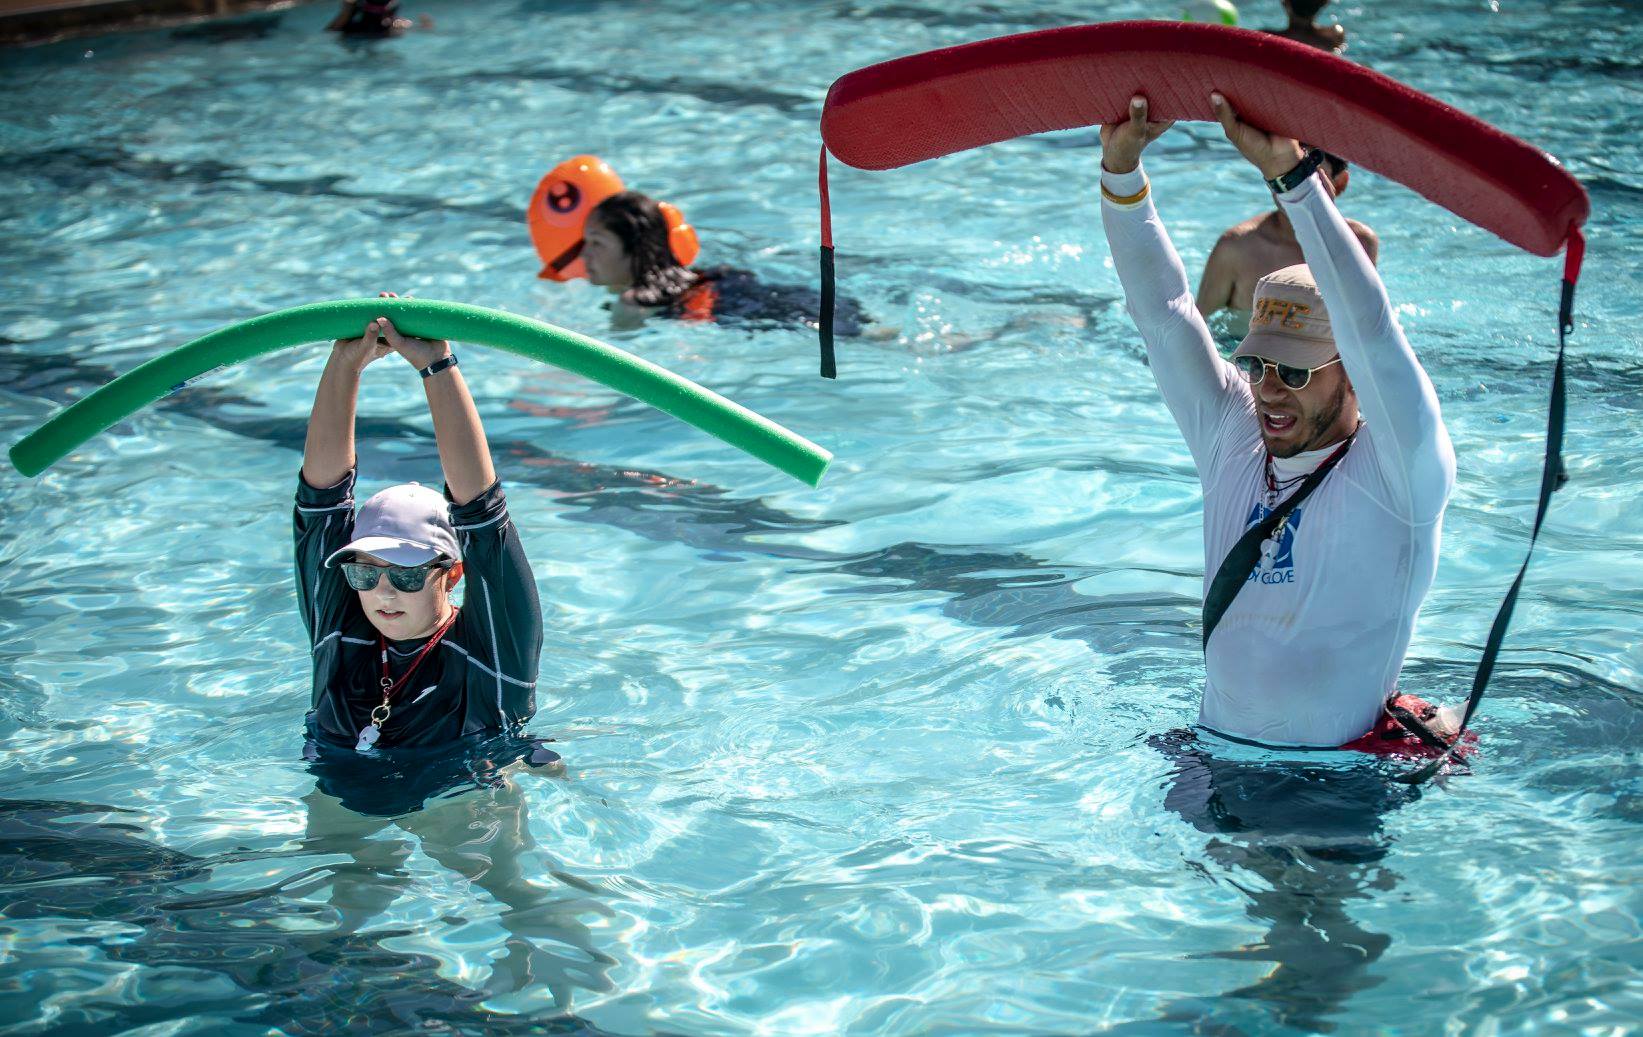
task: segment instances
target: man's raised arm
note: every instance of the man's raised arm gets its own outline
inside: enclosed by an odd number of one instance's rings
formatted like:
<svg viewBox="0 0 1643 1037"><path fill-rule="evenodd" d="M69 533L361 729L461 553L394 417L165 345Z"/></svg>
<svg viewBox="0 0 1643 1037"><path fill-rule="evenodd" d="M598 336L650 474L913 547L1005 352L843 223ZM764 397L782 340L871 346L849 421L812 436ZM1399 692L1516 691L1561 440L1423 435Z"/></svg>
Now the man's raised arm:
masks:
<svg viewBox="0 0 1643 1037"><path fill-rule="evenodd" d="M1454 483L1455 459L1433 387L1398 324L1384 286L1362 244L1337 210L1323 178L1316 173L1277 197L1293 225L1307 263L1328 308L1337 347L1370 432L1386 448L1375 451L1385 477L1411 522L1431 522L1441 513ZM1225 99L1217 93L1211 97L1227 137L1269 181L1295 170L1305 156L1300 143L1242 123Z"/></svg>
<svg viewBox="0 0 1643 1037"><path fill-rule="evenodd" d="M1207 326L1198 311L1184 267L1158 217L1150 195L1150 184L1140 164L1142 150L1172 125L1147 121L1145 99L1133 98L1128 121L1102 126L1102 206L1103 222L1116 269L1124 289L1127 309L1147 346L1149 361L1160 390L1190 449L1201 474L1208 471L1221 425L1230 407L1250 399L1232 368L1219 357Z"/></svg>

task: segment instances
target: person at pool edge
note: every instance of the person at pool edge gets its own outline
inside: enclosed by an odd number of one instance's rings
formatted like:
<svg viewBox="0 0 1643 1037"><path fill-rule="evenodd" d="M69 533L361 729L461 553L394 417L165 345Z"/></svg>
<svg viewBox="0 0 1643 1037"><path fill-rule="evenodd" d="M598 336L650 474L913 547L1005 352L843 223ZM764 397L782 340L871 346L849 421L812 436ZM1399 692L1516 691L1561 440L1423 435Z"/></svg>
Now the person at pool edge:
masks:
<svg viewBox="0 0 1643 1037"><path fill-rule="evenodd" d="M1141 152L1171 124L1148 122L1145 98L1133 98L1127 120L1102 126L1101 214L1117 272L1165 404L1183 433L1203 485L1207 594L1216 568L1249 527L1269 514L1321 465L1338 462L1275 534L1205 646L1206 674L1199 724L1222 734L1269 745L1342 746L1383 727L1421 602L1435 575L1442 518L1455 480L1455 458L1433 387L1404 336L1374 266L1332 202L1328 181L1317 172L1322 154L1240 121L1227 99L1216 93L1210 98L1226 136L1268 182L1293 226L1307 262L1268 274L1256 285L1251 330L1228 362L1219 357L1184 271L1154 207ZM1421 704L1440 734L1452 725Z"/></svg>
<svg viewBox="0 0 1643 1037"><path fill-rule="evenodd" d="M531 717L544 627L535 582L495 471L483 428L449 343L402 336L388 319L380 317L365 328L361 338L336 341L319 383L308 427L294 515L297 594L312 650L312 700L307 720L310 758L318 753L313 740L368 752L375 746L433 746L480 733L515 731ZM396 352L421 374L445 480L445 493L413 483L392 486L370 497L355 514L355 407L361 376L368 364ZM452 605L450 594L465 577L468 583L461 608Z"/></svg>
<svg viewBox="0 0 1643 1037"><path fill-rule="evenodd" d="M1288 19L1287 25L1281 29L1267 29L1262 31L1335 53L1343 53L1347 43L1347 32L1340 24L1318 25L1318 18L1323 9L1328 6L1329 0L1281 0Z"/></svg>
<svg viewBox="0 0 1643 1037"><path fill-rule="evenodd" d="M340 10L324 28L350 38L372 38L379 39L402 35L411 28L433 29L433 21L427 14L422 15L414 22L399 15L400 0L340 0Z"/></svg>
<svg viewBox="0 0 1643 1037"><path fill-rule="evenodd" d="M1198 311L1208 320L1219 311L1227 311L1227 318L1213 326L1240 337L1247 333L1255 284L1262 276L1305 260L1293 227L1275 199L1273 209L1229 228L1220 237L1205 263L1196 297ZM1324 151L1324 166L1335 197L1344 193L1350 180L1350 171L1345 160ZM1369 226L1350 218L1345 221L1361 243L1371 263L1378 262L1379 238Z"/></svg>

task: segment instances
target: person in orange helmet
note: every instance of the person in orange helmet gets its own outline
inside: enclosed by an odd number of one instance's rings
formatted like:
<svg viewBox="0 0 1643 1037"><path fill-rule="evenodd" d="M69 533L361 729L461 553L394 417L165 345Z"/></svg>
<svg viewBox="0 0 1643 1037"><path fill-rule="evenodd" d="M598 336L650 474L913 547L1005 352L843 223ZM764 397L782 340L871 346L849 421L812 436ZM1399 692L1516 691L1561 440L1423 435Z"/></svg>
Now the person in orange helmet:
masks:
<svg viewBox="0 0 1643 1037"><path fill-rule="evenodd" d="M611 307L617 328L631 328L652 317L771 326L814 326L819 321L820 295L809 286L764 283L750 270L727 265L694 266L701 249L697 233L677 207L627 188L613 168L595 155L581 154L559 163L539 181L526 214L532 242L543 265L539 277L562 282L583 277L617 295ZM859 335L866 321L857 302L841 299L836 318L839 335Z"/></svg>
<svg viewBox="0 0 1643 1037"><path fill-rule="evenodd" d="M820 295L808 286L764 283L750 270L727 265L699 268L681 262L670 244L670 229L662 204L639 192L627 190L603 199L588 215L581 256L589 281L618 294L613 313L618 327L633 327L650 316L714 322L814 326L819 319ZM866 319L858 302L840 298L835 315L836 335L860 335Z"/></svg>

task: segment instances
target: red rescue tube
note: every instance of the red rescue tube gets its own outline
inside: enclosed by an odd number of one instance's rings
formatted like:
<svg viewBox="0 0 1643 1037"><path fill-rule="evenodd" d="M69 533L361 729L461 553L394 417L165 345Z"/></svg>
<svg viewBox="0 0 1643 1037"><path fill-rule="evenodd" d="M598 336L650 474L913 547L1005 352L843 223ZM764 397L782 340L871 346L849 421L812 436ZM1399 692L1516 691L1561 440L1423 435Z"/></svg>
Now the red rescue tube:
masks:
<svg viewBox="0 0 1643 1037"><path fill-rule="evenodd" d="M1131 96L1145 95L1153 119L1215 121L1208 94L1220 90L1246 122L1306 141L1406 186L1461 217L1534 254L1553 256L1589 214L1589 200L1579 182L1544 152L1428 95L1330 53L1275 36L1231 27L1157 21L1129 21L1061 28L1007 36L900 58L853 71L837 80L828 93L821 124L824 144L838 159L857 168L883 170L1034 133L1112 122L1124 118Z"/></svg>

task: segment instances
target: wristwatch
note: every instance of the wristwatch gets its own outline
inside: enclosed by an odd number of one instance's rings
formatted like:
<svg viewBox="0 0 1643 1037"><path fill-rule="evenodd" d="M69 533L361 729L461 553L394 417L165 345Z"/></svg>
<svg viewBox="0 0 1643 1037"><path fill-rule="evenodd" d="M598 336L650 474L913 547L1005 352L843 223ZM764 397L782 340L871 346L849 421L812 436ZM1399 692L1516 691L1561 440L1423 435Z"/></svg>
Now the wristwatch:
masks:
<svg viewBox="0 0 1643 1037"><path fill-rule="evenodd" d="M1267 185L1275 194L1284 194L1297 188L1311 176L1324 162L1324 152L1317 148L1310 148L1297 165L1288 172L1267 180Z"/></svg>
<svg viewBox="0 0 1643 1037"><path fill-rule="evenodd" d="M457 357L453 352L420 370L422 378L427 379L444 370L458 365Z"/></svg>

